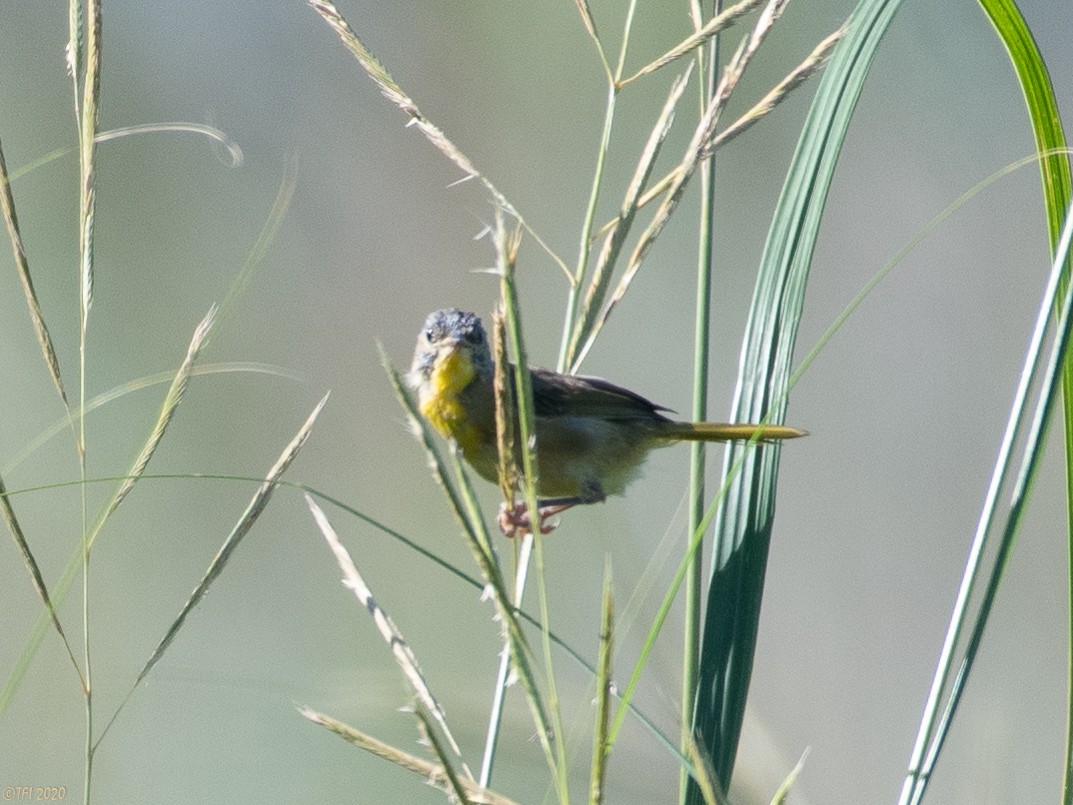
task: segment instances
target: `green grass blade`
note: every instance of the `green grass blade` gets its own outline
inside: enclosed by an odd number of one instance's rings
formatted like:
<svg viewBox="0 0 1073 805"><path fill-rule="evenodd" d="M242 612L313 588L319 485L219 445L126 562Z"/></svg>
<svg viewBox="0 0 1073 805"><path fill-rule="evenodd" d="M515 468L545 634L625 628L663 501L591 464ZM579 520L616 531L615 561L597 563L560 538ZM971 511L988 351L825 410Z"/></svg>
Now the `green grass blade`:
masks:
<svg viewBox="0 0 1073 805"><path fill-rule="evenodd" d="M1066 142L1050 76L1028 27L1013 0L981 0L981 5L1007 50L1023 90L1038 153L1052 155L1042 158L1040 166L1048 230L1052 251L1056 246L1063 214L1072 195L1069 156L1052 150L1065 148ZM1068 665L1073 669L1073 358L1067 357L1062 383L1067 503L1067 538L1070 543L1071 564L1068 574L1070 586L1068 597L1071 604L1068 628ZM1066 757L1064 766L1063 803L1073 805L1073 671L1068 676L1067 703ZM1069 265L1061 283L1070 282Z"/></svg>
<svg viewBox="0 0 1073 805"><path fill-rule="evenodd" d="M708 389L710 374L712 291L714 266L716 155L714 151L700 166L700 207L698 217L698 237L694 331L692 422L708 421ZM696 691L701 643L701 603L703 587L703 550L696 550L688 562L684 582L682 676L680 696L680 741L684 751L694 744L691 732L691 721ZM696 534L705 510L707 449L703 442L695 442L689 445L690 454L687 521L687 533ZM706 47L698 47L696 51L700 86L698 112L702 117L716 92L721 38L713 35ZM690 11L697 31L703 28L704 11L699 0L693 0ZM690 778L684 765L679 772L679 801L684 802Z"/></svg>
<svg viewBox="0 0 1073 805"><path fill-rule="evenodd" d="M868 69L885 31L900 4L899 0L862 0L847 25L847 33L836 46L815 96L778 205L763 254L754 300L746 332L732 417L734 421L783 421L786 406L785 391L809 267L822 212L839 153ZM693 724L694 735L710 756L721 787L729 785L741 729L755 646L768 550L772 528L779 448L772 444L743 454L741 445L728 449L723 474L743 460L742 472L732 479L728 497L719 510ZM699 787L690 785L689 803L703 801Z"/></svg>
<svg viewBox="0 0 1073 805"><path fill-rule="evenodd" d="M949 625L899 801L905 805L921 802L968 680L1007 563L1009 559L1042 455L1043 435L1059 389L1059 379L1066 356L1073 316L1073 284L1062 282L1073 229L1073 212L1068 216L1034 330L1025 363ZM974 591L978 581L986 575L987 585L977 605ZM1043 353L1049 330L1056 330L1049 360ZM1024 444L1020 464L1014 475L1017 444ZM960 639L971 617L972 623L967 641ZM1038 402L1034 411L1030 409L1032 398L1038 394ZM1056 326L1052 315L1056 307L1060 310ZM940 701L950 686L940 713ZM952 682L948 682L956 664L957 669Z"/></svg>
<svg viewBox="0 0 1073 805"><path fill-rule="evenodd" d="M901 796L903 804L922 800L966 684L1016 535L1040 454L1039 441L1054 397L1059 361L1066 363L1063 376L1067 493L1073 492L1073 376L1070 371L1071 359L1065 349L1068 332L1070 265L1068 253L1068 230L1058 242L1071 191L1069 160L1049 74L1022 15L1009 0L981 0L981 5L1004 44L1021 83L1038 151L1049 237L1056 259L1000 452L920 726ZM1073 678L1068 695L1066 757L1063 802L1073 802L1073 782L1069 776L1073 759ZM1044 370L1041 350L1052 308L1058 315L1058 332L1051 364ZM975 582L986 574L989 579L963 647L960 638L972 611ZM1013 444L1026 444L1012 495L1006 488L1014 464ZM1027 423L1029 390L1039 386L1040 403L1031 426ZM958 668L941 713L938 708L955 663ZM1000 501L1009 500L1008 509L1000 519L994 514ZM1073 512L1067 511L1067 532L1073 540ZM1073 626L1071 622L1068 649L1073 661ZM999 548L987 551L987 546L997 540ZM1054 300L1065 299L1059 308Z"/></svg>
<svg viewBox="0 0 1073 805"><path fill-rule="evenodd" d="M1040 167L1047 213L1047 224L1052 250L1056 247L1066 207L1070 199L1071 183L1069 157L1054 150L1065 148L1066 142L1049 73L1025 21L1013 0L980 0L981 7L991 20L1000 39L1007 50L1023 91L1038 152L1042 154L1054 152L1041 160Z"/></svg>

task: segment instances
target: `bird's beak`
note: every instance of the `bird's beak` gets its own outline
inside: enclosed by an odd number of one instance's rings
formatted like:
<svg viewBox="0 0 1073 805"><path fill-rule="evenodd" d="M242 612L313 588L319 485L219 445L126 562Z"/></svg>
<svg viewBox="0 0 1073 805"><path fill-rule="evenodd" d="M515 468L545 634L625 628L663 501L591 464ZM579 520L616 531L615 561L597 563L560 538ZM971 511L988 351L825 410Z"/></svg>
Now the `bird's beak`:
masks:
<svg viewBox="0 0 1073 805"><path fill-rule="evenodd" d="M462 344L461 339L453 338L447 338L439 342L436 349L437 355L436 361L444 360L458 352Z"/></svg>

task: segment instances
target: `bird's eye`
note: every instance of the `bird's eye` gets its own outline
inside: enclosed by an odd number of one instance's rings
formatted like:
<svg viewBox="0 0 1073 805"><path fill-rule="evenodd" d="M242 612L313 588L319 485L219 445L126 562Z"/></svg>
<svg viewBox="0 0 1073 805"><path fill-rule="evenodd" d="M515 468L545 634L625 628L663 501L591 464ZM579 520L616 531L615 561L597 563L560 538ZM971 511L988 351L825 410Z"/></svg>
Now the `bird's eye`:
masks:
<svg viewBox="0 0 1073 805"><path fill-rule="evenodd" d="M424 336L427 341L430 342L434 341L435 337L435 332L434 328L427 328L424 332Z"/></svg>
<svg viewBox="0 0 1073 805"><path fill-rule="evenodd" d="M484 337L484 333L482 329L477 329L471 331L468 336L469 341L474 344L479 344L483 341Z"/></svg>

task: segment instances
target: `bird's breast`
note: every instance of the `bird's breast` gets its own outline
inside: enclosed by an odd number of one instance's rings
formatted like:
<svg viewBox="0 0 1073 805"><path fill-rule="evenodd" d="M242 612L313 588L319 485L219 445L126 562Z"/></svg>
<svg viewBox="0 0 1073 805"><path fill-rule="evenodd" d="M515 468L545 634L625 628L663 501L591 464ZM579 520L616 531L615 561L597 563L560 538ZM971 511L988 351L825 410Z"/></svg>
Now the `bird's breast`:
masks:
<svg viewBox="0 0 1073 805"><path fill-rule="evenodd" d="M461 396L463 391L475 378L476 370L470 357L464 349L453 349L438 355L428 379L421 389L419 404L420 412L441 435L455 440L464 453L468 455L480 445L480 433L472 421Z"/></svg>

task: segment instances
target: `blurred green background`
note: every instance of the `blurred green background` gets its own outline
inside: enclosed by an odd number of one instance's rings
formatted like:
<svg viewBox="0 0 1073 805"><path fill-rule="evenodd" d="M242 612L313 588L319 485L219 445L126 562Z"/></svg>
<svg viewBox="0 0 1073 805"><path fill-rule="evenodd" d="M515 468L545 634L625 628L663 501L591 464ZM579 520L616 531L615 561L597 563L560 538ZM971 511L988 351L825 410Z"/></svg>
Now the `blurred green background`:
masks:
<svg viewBox="0 0 1073 805"><path fill-rule="evenodd" d="M333 395L290 477L332 494L469 569L472 564L379 367L376 342L405 367L426 313L452 304L487 316L498 294L488 241L474 239L494 213L476 182L452 186L460 175L383 99L324 22L303 3L106 3L101 129L176 120L215 124L243 148L244 164L229 168L220 150L195 135L154 134L99 146L95 300L89 325L88 396L179 365L196 322L225 295L259 233L290 161L298 164L294 201L271 250L201 360L273 363L299 378L233 373L196 378L149 471L262 476L325 390ZM1048 263L1037 170L1030 165L974 199L902 263L849 321L793 391L789 420L813 434L783 451L780 500L735 802L766 802L805 749L812 748L791 803L891 802L899 787L1014 389ZM443 802L418 779L355 749L295 714L307 704L419 754L405 685L388 651L348 592L298 493L282 489L221 578L117 722L96 757L94 795L102 803ZM941 209L976 182L1033 150L1019 90L1004 53L976 4L909 2L891 28L868 82L840 164L815 258L799 346L802 356L867 279ZM606 92L596 55L571 2L344 2L338 7L402 86L562 255L574 259ZM1057 428L981 656L930 794L939 803L1048 802L1060 793L1067 630L1062 484ZM110 715L245 506L253 485L215 480L144 480L111 520L95 549L91 573L98 719ZM413 648L476 768L498 651L490 603L413 552L337 509L327 511L368 581ZM681 549L687 450L659 452L626 498L571 514L545 547L554 628L583 653L594 658L601 572L610 555L621 608L638 587L665 587ZM712 418L725 416L758 254L811 92L808 88L719 155ZM584 367L680 410L690 409L695 190L654 251ZM0 3L0 137L12 171L76 140L65 70L66 3ZM76 451L66 430L14 467L10 459L64 414L44 368L6 244L0 251L0 466L10 490L77 479ZM0 726L0 785L66 786L69 799L81 796L84 709L76 680L57 637L49 633ZM32 271L71 394L78 380L77 163L69 154L15 181L14 192ZM740 87L733 108L743 112L849 14L851 2L793 2ZM106 405L88 417L89 475L122 474L146 437L167 386L155 386ZM644 728L630 722L612 758L609 803L672 802L678 768ZM79 493L71 486L16 496L14 504L50 584L80 539ZM534 363L554 364L566 287L560 271L527 239L520 263L523 318ZM600 219L611 216L674 72L665 69L623 94ZM512 694L495 786L523 803L546 801L546 768L521 696ZM9 675L41 610L12 540L0 539L0 670ZM1021 5L1049 65L1063 112L1073 109L1071 10L1063 0L1026 0ZM669 735L677 734L679 623L674 622L644 676L638 703ZM640 3L629 64L647 62L689 32L686 3ZM584 671L556 655L581 795L588 761L591 691ZM650 594L619 633L619 675L626 674L657 603ZM594 2L597 24L613 52L620 36L622 3ZM667 154L679 154L691 127L688 91ZM79 595L70 594L60 611L70 633L78 635ZM92 513L114 488L98 483L88 493ZM489 513L498 495L481 487Z"/></svg>

